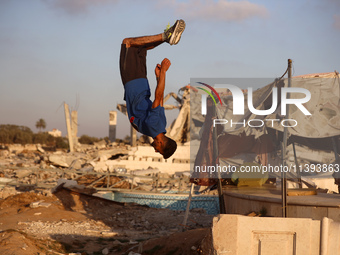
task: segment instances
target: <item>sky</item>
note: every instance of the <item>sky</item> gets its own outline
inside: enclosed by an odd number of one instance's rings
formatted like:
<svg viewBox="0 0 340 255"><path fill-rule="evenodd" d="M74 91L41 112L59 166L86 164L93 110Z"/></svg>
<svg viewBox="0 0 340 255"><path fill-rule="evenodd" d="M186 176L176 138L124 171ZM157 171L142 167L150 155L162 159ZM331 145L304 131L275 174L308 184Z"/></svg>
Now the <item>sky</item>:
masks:
<svg viewBox="0 0 340 255"><path fill-rule="evenodd" d="M186 21L186 28L178 45L171 46L165 43L149 52L147 60L149 82L153 94L156 83L154 75L154 67L166 57L170 59L172 65L167 73L165 94L172 92L177 93L180 88L190 83L190 78L278 78L286 71L288 58L293 60L293 75L340 71L339 45L340 39L340 0L250 0L246 1L212 0L150 0L146 1L126 0L0 0L0 124L11 124L30 127L34 133L39 131L34 125L41 118L47 122L45 132L57 128L66 136L66 126L63 103L67 103L71 110L78 110L78 136L85 135L101 138L108 136L109 128L109 112L115 110L117 105L124 103L123 96L124 92L119 73L119 56L121 43L124 38L162 33L168 23L173 24L177 18ZM117 138L123 138L130 133L130 126L126 116L118 112L117 129ZM167 111L168 124L176 117L178 110Z"/></svg>

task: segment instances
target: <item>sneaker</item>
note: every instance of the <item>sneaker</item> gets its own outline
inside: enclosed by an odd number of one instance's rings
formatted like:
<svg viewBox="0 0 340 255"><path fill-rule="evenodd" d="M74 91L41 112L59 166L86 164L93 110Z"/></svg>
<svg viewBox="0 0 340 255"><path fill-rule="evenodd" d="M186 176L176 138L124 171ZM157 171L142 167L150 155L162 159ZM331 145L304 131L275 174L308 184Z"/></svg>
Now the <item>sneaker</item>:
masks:
<svg viewBox="0 0 340 255"><path fill-rule="evenodd" d="M178 19L172 27L169 27L169 24L167 27L164 31L165 36L166 40L164 40L170 44L170 45L174 45L178 43L185 28L185 24L184 20L180 19L179 21Z"/></svg>

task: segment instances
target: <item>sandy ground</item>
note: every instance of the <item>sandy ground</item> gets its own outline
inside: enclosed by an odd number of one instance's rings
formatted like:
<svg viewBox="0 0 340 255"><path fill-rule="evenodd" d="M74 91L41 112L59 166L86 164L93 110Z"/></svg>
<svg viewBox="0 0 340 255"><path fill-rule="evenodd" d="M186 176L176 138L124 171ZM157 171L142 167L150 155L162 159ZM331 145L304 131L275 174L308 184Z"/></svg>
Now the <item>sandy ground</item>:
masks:
<svg viewBox="0 0 340 255"><path fill-rule="evenodd" d="M64 189L61 189L52 195L47 196L36 192L26 192L12 196L0 201L0 254L4 255L63 254L80 254L84 255L109 254L154 254L170 255L181 254L205 254L201 249L201 241L208 235L213 216L207 214L202 210L194 210L190 212L187 226L182 226L184 212L151 208L134 204L127 204L114 202L81 194Z"/></svg>

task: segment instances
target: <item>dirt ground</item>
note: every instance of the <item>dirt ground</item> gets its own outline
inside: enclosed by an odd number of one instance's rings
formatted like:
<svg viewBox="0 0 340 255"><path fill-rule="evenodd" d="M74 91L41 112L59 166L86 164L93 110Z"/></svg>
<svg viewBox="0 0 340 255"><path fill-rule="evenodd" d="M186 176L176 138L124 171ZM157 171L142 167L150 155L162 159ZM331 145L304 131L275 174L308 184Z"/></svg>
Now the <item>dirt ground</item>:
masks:
<svg viewBox="0 0 340 255"><path fill-rule="evenodd" d="M0 201L0 254L8 255L79 254L83 255L114 254L142 254L167 255L206 254L200 249L202 240L208 236L213 216L207 214L202 210L195 209L190 212L187 225L183 227L184 212L174 211L166 209L157 209L139 205L119 203L78 193L62 188L52 195L44 195L40 192L27 192L8 197Z"/></svg>

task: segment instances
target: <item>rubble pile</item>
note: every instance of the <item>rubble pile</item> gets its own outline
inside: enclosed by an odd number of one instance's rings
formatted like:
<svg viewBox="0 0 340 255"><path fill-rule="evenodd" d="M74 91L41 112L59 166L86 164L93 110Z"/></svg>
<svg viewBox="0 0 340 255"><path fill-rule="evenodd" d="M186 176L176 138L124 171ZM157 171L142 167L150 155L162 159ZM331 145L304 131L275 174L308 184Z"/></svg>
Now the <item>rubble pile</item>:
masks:
<svg viewBox="0 0 340 255"><path fill-rule="evenodd" d="M208 214L202 209L191 209L186 225L182 225L186 212L167 209L158 209L131 203L120 203L104 199L93 194L108 187L123 189L132 189L147 191L157 191L173 189L189 190L189 174L180 171L176 173L163 172L156 167L148 167L149 164L155 166L163 164L178 171L179 166L188 164L188 160L177 158L169 162L155 158L153 150L150 158L149 147L143 147L138 151L125 144L108 143L102 141L93 145L78 145L76 152L69 152L61 150L51 150L40 145L0 145L0 245L0 254L142 254L159 246L158 241L152 242L147 241L173 236L176 240L176 235L182 235L183 231L205 229L210 227L213 216ZM191 237L191 242L181 243L181 248L169 246L168 253L177 248L181 254L192 254L191 246L198 240L202 240L202 231L199 235ZM141 162L140 168L128 168L125 163L132 160L134 166ZM188 248L188 253L182 252ZM17 247L14 243L21 243ZM161 241L168 242L166 238Z"/></svg>
<svg viewBox="0 0 340 255"><path fill-rule="evenodd" d="M12 145L0 145L0 165L4 166L8 165L28 168L33 167L37 167L44 169L67 168L77 170L87 170L91 169L105 171L103 170L113 171L114 168L109 169L109 168L104 169L97 166L101 162L111 160L126 158L128 154L129 146L124 144L118 144L114 143L108 144L104 141L102 141L93 145L79 145L77 148L77 152L72 152L72 153L61 150L48 151L43 149L43 147L39 145L20 145L16 144Z"/></svg>
<svg viewBox="0 0 340 255"><path fill-rule="evenodd" d="M126 178L126 174L131 173L137 175L141 173L132 169L127 169L121 162L128 162L131 157L131 149L129 145L113 143L107 143L103 140L93 145L77 145L77 152L68 152L61 150L50 151L40 145L0 145L0 179L0 185L10 178L11 183L20 184L20 190L29 190L34 186L52 187L57 185L59 179L77 180L82 185L87 185L91 184L93 188L108 187L127 189L133 188L141 190L150 190L164 187L188 189L189 181L188 176L162 173L157 169L149 166L149 170L151 169L146 176L157 177L157 182L149 177L149 179L136 177L132 178ZM97 181L100 175L92 173L113 174L120 174L120 176L107 176ZM179 177L183 183L179 184ZM6 192L4 194L14 194ZM174 178L174 180L169 179ZM182 184L187 183L187 185Z"/></svg>
<svg viewBox="0 0 340 255"><path fill-rule="evenodd" d="M166 209L158 209L140 205L119 203L87 195L77 193L61 188L53 194L49 195L34 191L22 193L0 200L0 243L4 241L1 236L5 237L10 229L21 233L19 238L24 235L38 243L44 240L48 242L57 241L57 243L62 244L65 249L61 254L70 254L74 253L85 254L101 254L97 252L107 249L108 254L129 254L124 252L134 247L142 246L148 240L179 234L184 230L192 230L210 227L213 215L208 215L202 210L197 209L191 210L188 222L184 227L182 223L185 212ZM23 246L28 252L33 244L26 243L19 247L12 254L26 254L19 251ZM2 251L0 247L0 254L7 254Z"/></svg>

